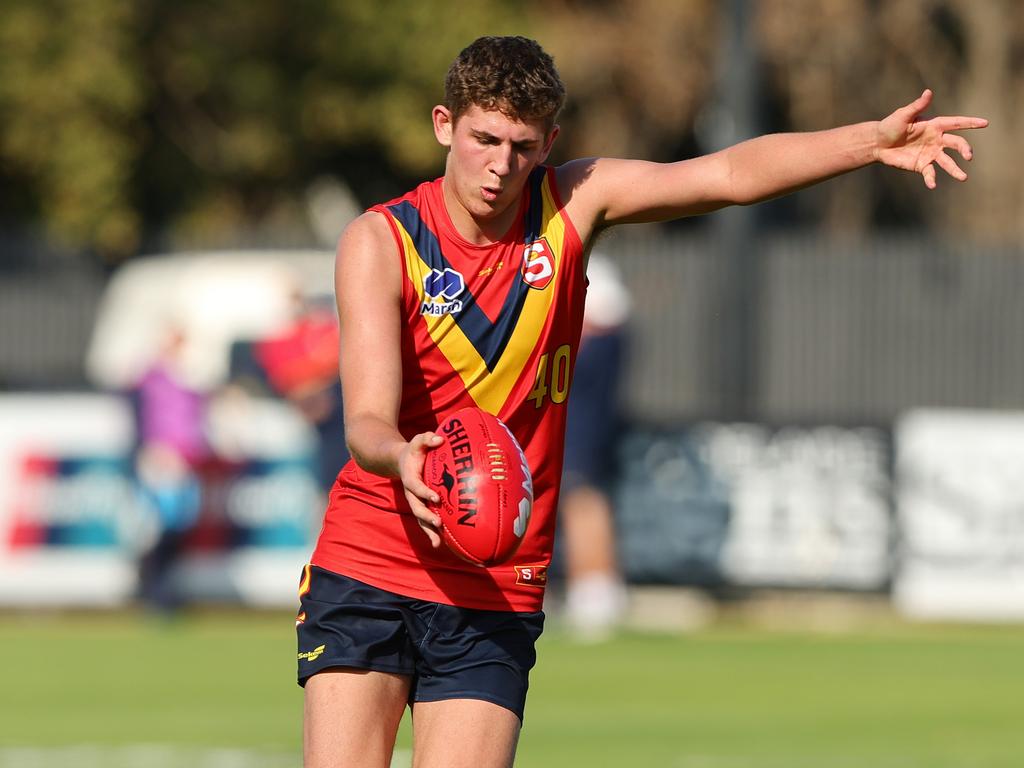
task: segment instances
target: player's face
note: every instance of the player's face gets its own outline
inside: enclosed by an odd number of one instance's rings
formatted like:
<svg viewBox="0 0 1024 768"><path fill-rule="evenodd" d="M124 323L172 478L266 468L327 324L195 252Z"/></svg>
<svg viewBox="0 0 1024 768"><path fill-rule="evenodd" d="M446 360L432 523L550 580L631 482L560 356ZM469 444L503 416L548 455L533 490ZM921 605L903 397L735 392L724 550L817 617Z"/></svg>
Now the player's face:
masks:
<svg viewBox="0 0 1024 768"><path fill-rule="evenodd" d="M487 220L499 217L518 201L530 172L547 158L557 132L557 125L547 132L541 121L523 122L509 117L496 110L485 110L473 105L452 124L450 112L442 106L434 109L434 127L439 143L450 148L446 172L447 180L461 207L476 220Z"/></svg>

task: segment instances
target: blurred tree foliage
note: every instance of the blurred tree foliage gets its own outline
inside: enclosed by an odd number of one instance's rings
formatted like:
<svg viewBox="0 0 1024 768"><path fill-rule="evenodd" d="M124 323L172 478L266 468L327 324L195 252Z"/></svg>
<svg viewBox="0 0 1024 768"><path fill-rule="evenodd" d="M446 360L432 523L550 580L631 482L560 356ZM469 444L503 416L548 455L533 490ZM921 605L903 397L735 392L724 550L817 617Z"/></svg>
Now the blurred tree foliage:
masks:
<svg viewBox="0 0 1024 768"><path fill-rule="evenodd" d="M963 189L942 173L937 194L923 194L920 178L878 170L868 173L850 174L800 198L814 218L820 217L828 230L862 233L872 224L911 221L942 231L994 242L1014 242L1024 237L1024 187L1019 169L1021 118L1024 113L1024 4L1018 0L761 0L757 5L758 32L769 82L783 106L784 124L798 130L813 130L881 116L913 99L927 86L936 92L930 113L981 115L990 118L992 124L983 132L966 133L977 153L970 165L958 160L971 176L969 189Z"/></svg>
<svg viewBox="0 0 1024 768"><path fill-rule="evenodd" d="M540 0L532 4L531 25L539 39L554 56L568 91L568 105L561 121L564 129L556 147L561 158L597 155L631 157L661 160L679 159L680 149L690 141L694 122L714 83L719 3L713 0L604 2L581 0Z"/></svg>
<svg viewBox="0 0 1024 768"><path fill-rule="evenodd" d="M140 55L134 6L121 0L89 0L85 2L61 2L57 0L4 0L0 21L0 178L3 188L0 214L37 217L65 241L74 245L89 244L109 253L127 253L139 239L140 219L132 188L134 170L139 157L147 86L137 65Z"/></svg>
<svg viewBox="0 0 1024 768"><path fill-rule="evenodd" d="M365 205L391 196L443 169L443 154L430 132L429 109L442 98L443 74L457 51L479 34L525 34L538 38L556 58L570 92L555 160L590 153L671 160L697 150L692 131L712 87L723 4L708 0L476 0L472 3L388 0L4 0L0 21L0 220L6 227L32 224L63 241L114 262L147 247L236 245L245 232L250 242L269 242L283 232L297 240L311 240L305 198L312 185L326 176L343 180ZM831 183L823 194L802 197L801 215L839 230L858 231L891 217L994 236L1020 233L1021 181L1014 172L1015 120L1022 104L1022 4L1013 0L821 0L763 0L753 4L769 91L778 108L772 129L808 129L879 116L912 98L925 82L938 92L938 108L991 115L994 127L979 145L971 194L925 199L915 180L894 174L856 174Z"/></svg>

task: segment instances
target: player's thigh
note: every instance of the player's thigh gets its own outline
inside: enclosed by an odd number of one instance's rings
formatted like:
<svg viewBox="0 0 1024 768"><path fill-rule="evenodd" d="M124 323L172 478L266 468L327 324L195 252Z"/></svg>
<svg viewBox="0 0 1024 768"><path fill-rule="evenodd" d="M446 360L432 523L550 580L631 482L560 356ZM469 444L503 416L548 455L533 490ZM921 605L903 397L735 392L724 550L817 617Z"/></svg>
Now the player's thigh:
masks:
<svg viewBox="0 0 1024 768"><path fill-rule="evenodd" d="M414 651L406 624L407 599L322 568L306 566L300 592L300 611L296 621L298 656L297 680L305 688L304 751L307 768L336 768L340 766L371 766L385 768L390 764L395 735L410 694L414 665Z"/></svg>
<svg viewBox="0 0 1024 768"><path fill-rule="evenodd" d="M303 748L305 768L387 768L390 764L397 731L409 696L410 676L390 673L340 668L331 668L317 673L308 679L305 686Z"/></svg>
<svg viewBox="0 0 1024 768"><path fill-rule="evenodd" d="M487 701L472 699L449 699L437 701L421 701L413 704L413 768L510 768L513 763L521 724L517 715L507 708Z"/></svg>

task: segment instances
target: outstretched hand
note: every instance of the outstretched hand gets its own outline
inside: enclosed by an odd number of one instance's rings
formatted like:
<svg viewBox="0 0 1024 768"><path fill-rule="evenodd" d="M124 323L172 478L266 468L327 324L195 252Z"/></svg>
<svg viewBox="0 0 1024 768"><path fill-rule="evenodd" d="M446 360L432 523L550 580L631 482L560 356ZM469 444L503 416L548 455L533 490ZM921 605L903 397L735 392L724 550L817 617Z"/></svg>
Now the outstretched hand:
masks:
<svg viewBox="0 0 1024 768"><path fill-rule="evenodd" d="M878 124L877 146L875 156L878 161L890 166L920 173L929 189L936 188L936 164L957 181L965 181L968 175L945 150L950 149L956 150L965 160L970 161L972 157L971 145L964 138L948 131L983 128L989 124L987 119L977 117L955 116L942 116L924 120L918 118L931 102L933 94L930 89L926 89L919 98L910 104L895 111Z"/></svg>

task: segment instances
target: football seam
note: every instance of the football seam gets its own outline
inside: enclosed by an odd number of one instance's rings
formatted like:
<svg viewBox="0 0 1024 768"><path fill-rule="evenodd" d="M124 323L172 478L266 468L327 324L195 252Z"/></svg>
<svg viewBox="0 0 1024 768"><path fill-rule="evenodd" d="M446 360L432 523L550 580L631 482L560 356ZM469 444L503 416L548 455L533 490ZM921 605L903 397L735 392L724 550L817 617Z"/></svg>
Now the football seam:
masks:
<svg viewBox="0 0 1024 768"><path fill-rule="evenodd" d="M502 543L504 531L503 524L504 500L504 486L503 484L498 487L497 500L498 512L497 517L498 519L497 534L494 539L492 551L489 560L495 560L499 550L499 548Z"/></svg>

